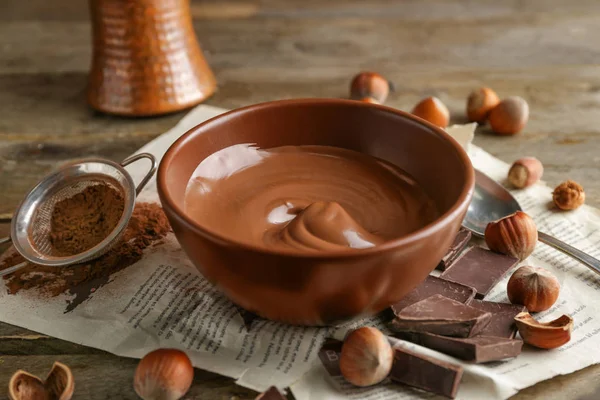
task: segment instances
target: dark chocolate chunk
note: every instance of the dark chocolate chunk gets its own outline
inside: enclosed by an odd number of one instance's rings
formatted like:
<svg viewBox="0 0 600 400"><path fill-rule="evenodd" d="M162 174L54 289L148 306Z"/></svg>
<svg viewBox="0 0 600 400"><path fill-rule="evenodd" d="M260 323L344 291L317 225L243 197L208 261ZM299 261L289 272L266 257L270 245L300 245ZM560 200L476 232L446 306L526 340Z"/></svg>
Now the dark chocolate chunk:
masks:
<svg viewBox="0 0 600 400"><path fill-rule="evenodd" d="M480 299L487 295L496 284L503 278L505 274L515 266L520 261L516 258L504 255L487 250L480 247L474 246L466 251L440 276L441 278L473 287L477 290L476 298Z"/></svg>
<svg viewBox="0 0 600 400"><path fill-rule="evenodd" d="M256 400L286 400L286 397L283 395L281 393L276 387L272 386L268 389L268 390L258 395L255 399Z"/></svg>
<svg viewBox="0 0 600 400"><path fill-rule="evenodd" d="M483 363L502 360L518 356L521 352L523 341L518 339L509 339L500 337L484 336L477 336L469 338L455 338L426 333L405 332L394 335L400 338L467 361L473 361L476 363Z"/></svg>
<svg viewBox="0 0 600 400"><path fill-rule="evenodd" d="M514 322L514 317L521 312L527 311L525 306L507 303L499 303L480 300L473 300L468 304L471 306L492 314L492 318L490 322L479 334L483 336L491 336L507 338L511 339L515 337L517 330L516 326Z"/></svg>
<svg viewBox="0 0 600 400"><path fill-rule="evenodd" d="M252 325L252 323L256 320L260 318L255 314L240 307L237 307L238 312L242 318L244 322L246 328L249 332Z"/></svg>
<svg viewBox="0 0 600 400"><path fill-rule="evenodd" d="M390 374L390 378L394 381L424 390L433 393L442 395L451 398L455 398L457 393L464 369L460 366L415 353L407 349L399 347L395 347L394 362Z"/></svg>
<svg viewBox="0 0 600 400"><path fill-rule="evenodd" d="M491 314L440 295L435 295L428 298L403 309L391 323L392 330L399 332L405 331L414 332L425 332L449 336L462 337L469 337L477 335L481 330L485 328L491 319Z"/></svg>
<svg viewBox="0 0 600 400"><path fill-rule="evenodd" d="M460 255L461 251L465 248L472 236L471 232L465 228L461 228L448 251L444 256L436 268L443 271L447 269L456 259Z"/></svg>
<svg viewBox="0 0 600 400"><path fill-rule="evenodd" d="M341 372L339 366L339 358L343 342L335 339L326 339L318 354L321 361L323 365L328 372L332 376L341 376Z"/></svg>
<svg viewBox="0 0 600 400"><path fill-rule="evenodd" d="M396 316L403 309L413 304L436 294L439 294L462 303L468 303L474 298L476 291L474 288L432 276L428 276L425 281L418 286L398 302L392 305L391 308Z"/></svg>

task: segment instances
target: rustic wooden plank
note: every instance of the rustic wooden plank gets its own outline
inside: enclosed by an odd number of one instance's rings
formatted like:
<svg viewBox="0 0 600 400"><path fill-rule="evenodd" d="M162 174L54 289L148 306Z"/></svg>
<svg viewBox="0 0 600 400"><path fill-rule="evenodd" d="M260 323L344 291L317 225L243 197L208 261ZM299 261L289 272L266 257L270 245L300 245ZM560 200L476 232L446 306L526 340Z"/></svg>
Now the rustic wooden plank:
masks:
<svg viewBox="0 0 600 400"><path fill-rule="evenodd" d="M399 70L415 70L461 68L522 68L553 65L594 64L600 43L592 39L598 36L600 27L594 14L562 12L558 14L517 14L508 19L463 21L458 19L436 20L409 20L400 22L392 18L373 18L347 17L332 19L317 17L298 19L259 17L233 20L223 23L219 20L197 21L194 26L211 64L214 68L235 67L249 68L288 67L301 72L308 66L313 68L328 67L359 68L367 65ZM9 21L0 25L0 47L3 51L0 73L84 72L88 70L91 51L89 22L31 21ZM61 46L40 46L40 42L64 44ZM272 79L282 79L272 75Z"/></svg>
<svg viewBox="0 0 600 400"><path fill-rule="evenodd" d="M104 354L101 350L83 346L57 339L36 334L30 335L20 335L0 336L0 355L5 356L29 356L33 354L38 355L44 355L95 354Z"/></svg>
<svg viewBox="0 0 600 400"><path fill-rule="evenodd" d="M92 400L118 399L129 400L139 399L133 389L133 377L138 360L118 357L107 354L94 355L32 356L27 357L13 356L0 356L0 385L7 385L11 375L17 370L21 369L42 377L46 376L54 361L59 361L69 366L73 373L75 382L74 398ZM190 399L228 399L249 400L254 399L257 393L234 385L232 379L217 375L209 372L196 369L192 387L185 398Z"/></svg>
<svg viewBox="0 0 600 400"><path fill-rule="evenodd" d="M0 224L0 239L9 235L10 228L10 224L5 222L1 223ZM0 246L0 253L1 253L3 249L1 245Z"/></svg>
<svg viewBox="0 0 600 400"><path fill-rule="evenodd" d="M599 4L593 0L580 0L575 2L567 0L530 0L526 2L515 0L507 0L500 2L492 0L474 0L458 2L450 2L442 0L413 0L397 2L391 2L387 0L371 0L367 3L360 0L332 0L325 2L318 0L192 0L191 5L195 18L232 19L260 16L294 18L312 17L316 16L331 17L352 16L374 18L421 19L441 19L458 18L462 19L511 17L531 13L559 14L566 12L587 12L598 10ZM1 21L28 20L61 21L80 21L89 19L87 2L62 1L60 6L43 0L30 0L26 2L7 1L2 4L0 16Z"/></svg>

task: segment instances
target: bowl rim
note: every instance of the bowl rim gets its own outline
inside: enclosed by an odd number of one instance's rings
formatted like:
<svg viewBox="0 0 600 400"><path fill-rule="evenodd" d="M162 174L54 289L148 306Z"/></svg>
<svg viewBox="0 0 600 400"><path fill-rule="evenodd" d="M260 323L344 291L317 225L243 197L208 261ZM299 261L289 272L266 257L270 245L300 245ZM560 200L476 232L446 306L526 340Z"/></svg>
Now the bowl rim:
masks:
<svg viewBox="0 0 600 400"><path fill-rule="evenodd" d="M324 259L331 259L359 257L385 252L412 244L425 238L444 228L454 220L470 203L474 188L475 180L474 168L466 152L459 143L441 128L423 119L406 112L387 106L353 100L330 98L303 98L295 99L270 101L250 105L230 110L209 119L193 127L182 135L168 148L160 162L157 174L157 190L163 207L170 209L178 218L195 231L214 242L221 242L240 249L266 254L299 258ZM385 242L373 247L361 249L348 248L343 250L308 252L292 248L267 248L245 242L239 241L208 229L195 221L186 214L183 209L176 205L168 189L167 178L167 167L172 163L177 152L189 139L200 131L222 119L260 109L292 106L309 105L315 106L340 105L362 108L375 108L381 111L397 115L413 121L432 131L450 143L465 166L465 184L456 202L445 213L426 225L411 233Z"/></svg>

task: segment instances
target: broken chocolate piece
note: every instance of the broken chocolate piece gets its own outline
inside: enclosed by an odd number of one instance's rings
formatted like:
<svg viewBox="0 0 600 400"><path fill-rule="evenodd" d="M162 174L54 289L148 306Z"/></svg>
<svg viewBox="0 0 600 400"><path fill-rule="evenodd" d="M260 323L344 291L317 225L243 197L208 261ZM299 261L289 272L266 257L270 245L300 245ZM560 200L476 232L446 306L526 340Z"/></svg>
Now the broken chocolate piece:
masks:
<svg viewBox="0 0 600 400"><path fill-rule="evenodd" d="M268 390L258 395L255 399L256 400L287 400L284 396L275 386L271 386Z"/></svg>
<svg viewBox="0 0 600 400"><path fill-rule="evenodd" d="M244 322L246 328L249 332L252 325L252 323L256 320L260 318L255 314L240 307L237 307L238 312L242 318Z"/></svg>
<svg viewBox="0 0 600 400"><path fill-rule="evenodd" d="M462 337L469 337L477 335L481 330L485 328L492 318L491 314L440 295L435 295L428 298L403 309L391 323L391 329L397 332L407 331L412 332L425 332L449 336Z"/></svg>
<svg viewBox="0 0 600 400"><path fill-rule="evenodd" d="M390 374L390 378L394 381L424 390L433 393L442 395L451 398L455 398L457 393L460 382L464 369L460 366L415 353L407 349L396 346L394 349L394 362Z"/></svg>
<svg viewBox="0 0 600 400"><path fill-rule="evenodd" d="M397 337L467 361L473 361L476 363L483 363L502 360L518 356L521 352L523 341L518 339L509 339L500 337L482 336L477 336L469 338L455 338L426 333L403 332L396 335Z"/></svg>
<svg viewBox="0 0 600 400"><path fill-rule="evenodd" d="M468 303L474 298L476 291L474 288L432 276L428 276L425 281L415 288L398 302L391 306L392 311L396 315L405 308L413 304L436 294L439 294L462 303Z"/></svg>
<svg viewBox="0 0 600 400"><path fill-rule="evenodd" d="M327 371L331 376L341 376L341 371L339 365L339 358L343 342L335 339L328 338L323 345L320 350L318 354L321 361L323 365Z"/></svg>
<svg viewBox="0 0 600 400"><path fill-rule="evenodd" d="M440 277L447 280L473 287L477 290L476 298L480 299L486 296L491 290L506 274L510 270L520 261L516 258L504 255L487 250L480 247L474 246L463 253Z"/></svg>
<svg viewBox="0 0 600 400"><path fill-rule="evenodd" d="M492 314L492 318L490 322L479 334L483 336L492 336L513 339L518 331L514 322L514 317L521 312L527 311L525 306L507 303L501 303L478 300L473 300L468 304L471 306Z"/></svg>
<svg viewBox="0 0 600 400"><path fill-rule="evenodd" d="M465 228L461 228L448 251L444 256L436 268L439 270L445 271L456 259L464 248L465 248L472 236L471 232Z"/></svg>

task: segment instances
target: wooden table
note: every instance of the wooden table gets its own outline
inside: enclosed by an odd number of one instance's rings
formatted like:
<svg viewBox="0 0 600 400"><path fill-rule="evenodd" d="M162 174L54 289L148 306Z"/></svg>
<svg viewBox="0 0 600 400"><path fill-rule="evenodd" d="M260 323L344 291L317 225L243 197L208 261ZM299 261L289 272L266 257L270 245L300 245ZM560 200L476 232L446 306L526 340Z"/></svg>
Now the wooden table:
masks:
<svg viewBox="0 0 600 400"><path fill-rule="evenodd" d="M521 95L531 104L531 119L523 135L506 138L494 136L484 129L477 133L476 143L507 162L528 154L540 158L546 167L545 178L552 186L570 177L586 187L588 204L600 207L600 39L600 3L596 0L483 0L461 1L433 0L388 1L384 0L264 0L192 1L195 28L219 83L219 91L207 104L230 108L268 100L299 97L347 97L350 78L362 69L379 71L394 82L397 89L387 104L408 111L422 96L438 95L451 108L454 122L464 122L465 98L473 87L484 84L495 88L501 96ZM83 99L91 53L89 20L85 1L3 0L0 8L0 214L10 214L24 193L43 175L61 162L84 156L98 156L120 160L173 125L185 114L181 113L159 118L126 119L97 114L88 108ZM0 387L5 387L11 374L19 368L44 375L55 359L71 365L77 381L76 399L135 399L131 379L137 362L0 323ZM520 393L514 399L596 399L600 397L600 366L541 383ZM253 399L254 392L235 386L230 379L197 370L194 386L187 398L202 399ZM0 234L6 233L8 224L2 224Z"/></svg>

